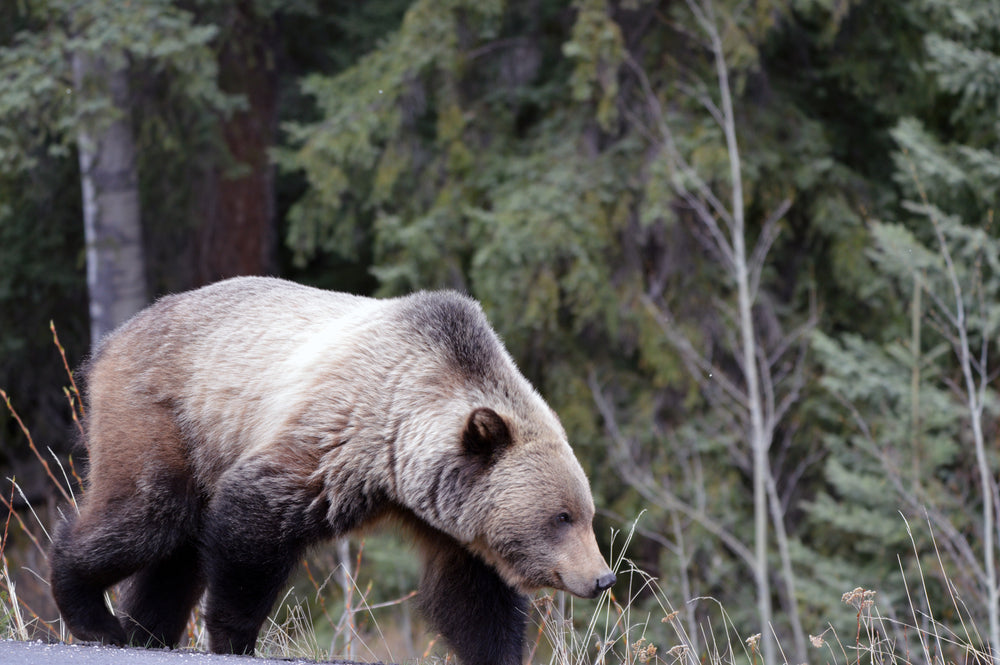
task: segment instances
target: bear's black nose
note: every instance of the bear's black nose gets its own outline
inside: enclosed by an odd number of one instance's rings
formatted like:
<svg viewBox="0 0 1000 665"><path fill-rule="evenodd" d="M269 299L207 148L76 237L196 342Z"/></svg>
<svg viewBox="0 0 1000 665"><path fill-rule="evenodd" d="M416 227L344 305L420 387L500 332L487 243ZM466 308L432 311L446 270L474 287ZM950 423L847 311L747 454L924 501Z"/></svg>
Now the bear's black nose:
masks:
<svg viewBox="0 0 1000 665"><path fill-rule="evenodd" d="M598 592L602 591L612 586L616 581L616 577L614 573L608 572L607 574L603 575L597 579L596 583L596 587Z"/></svg>

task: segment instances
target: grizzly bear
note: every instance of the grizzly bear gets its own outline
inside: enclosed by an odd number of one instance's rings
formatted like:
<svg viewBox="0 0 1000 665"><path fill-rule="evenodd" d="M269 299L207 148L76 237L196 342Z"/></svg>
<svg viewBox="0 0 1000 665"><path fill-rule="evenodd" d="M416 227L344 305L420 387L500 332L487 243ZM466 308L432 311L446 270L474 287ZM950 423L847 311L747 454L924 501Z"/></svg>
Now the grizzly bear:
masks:
<svg viewBox="0 0 1000 665"><path fill-rule="evenodd" d="M549 586L589 598L614 584L615 578L599 551L592 525L594 506L588 483L556 415L518 370L476 302L455 292L426 292L381 300L319 290L272 278L234 278L190 292L164 297L102 340L87 368L86 441L89 453L88 484L77 515L59 524L51 549L51 589L68 628L78 639L103 643L175 646L200 596L212 652L252 654L260 628L306 547L389 519L405 526L424 558L418 598L429 621L465 665L520 664L529 591ZM121 581L117 618L105 606L103 591Z"/></svg>

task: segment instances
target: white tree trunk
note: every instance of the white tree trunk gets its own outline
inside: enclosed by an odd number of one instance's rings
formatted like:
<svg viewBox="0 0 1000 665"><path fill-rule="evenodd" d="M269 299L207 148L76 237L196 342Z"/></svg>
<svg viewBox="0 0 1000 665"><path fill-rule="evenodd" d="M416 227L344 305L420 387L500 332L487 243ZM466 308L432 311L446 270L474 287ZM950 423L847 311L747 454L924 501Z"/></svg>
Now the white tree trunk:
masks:
<svg viewBox="0 0 1000 665"><path fill-rule="evenodd" d="M918 188L936 235L941 256L944 260L946 275L952 286L954 301L954 312L941 307L955 331L951 341L957 354L965 385L965 394L972 430L983 501L983 579L989 626L989 647L994 663L1000 663L1000 584L998 580L995 540L996 518L994 511L997 486L987 454L982 419L987 399L987 389L990 378L988 367L988 335L984 335L978 359L973 360L970 348L969 328L972 324L966 313L963 288L941 225L922 185L918 180ZM981 293L979 299L982 318L990 319ZM918 289L921 281L915 277L915 285ZM982 287L973 284L973 293Z"/></svg>
<svg viewBox="0 0 1000 665"><path fill-rule="evenodd" d="M989 641L994 663L1000 663L1000 587L997 580L997 568L994 544L995 517L993 507L995 484L986 451L985 437L982 424L982 417L986 402L987 375L984 350L980 364L980 379L977 386L969 344L968 323L962 298L962 290L943 236L938 229L939 240L955 293L956 308L953 320L957 335L957 350L965 384L967 406L972 428L983 503L983 562L985 594L989 625Z"/></svg>
<svg viewBox="0 0 1000 665"><path fill-rule="evenodd" d="M339 566L337 578L342 590L344 603L344 612L339 623L337 634L343 634L343 646L341 653L345 659L350 660L354 658L353 641L355 630L354 619L353 595L355 582L354 576L357 572L352 570L350 543L349 538L340 538L336 544L336 553Z"/></svg>
<svg viewBox="0 0 1000 665"><path fill-rule="evenodd" d="M754 552L739 542L726 541L752 569L756 588L760 634L757 645L763 665L774 665L778 658L772 627L772 592L768 561L769 541L769 519L774 520L785 583L789 617L795 635L797 658L805 658L805 640L797 608L794 574L776 488L769 489L772 479L769 456L776 426L793 403L798 400L802 377L793 380L776 404L772 368L776 361L758 339L754 316L758 289L767 254L778 233L778 223L791 205L791 200L782 201L765 221L751 251L747 246L741 160L726 55L712 0L685 0L686 5L704 33L704 45L712 55L719 93L719 105L710 95L693 90L693 97L703 105L723 132L727 150L731 190L728 205L683 155L666 120L666 114L642 67L626 53L625 64L635 73L663 139L663 146L675 170L670 183L705 229L705 236L719 253L721 263L736 286L735 332L738 340L732 350L740 367L744 385L731 381L673 327L669 315L647 296L646 303L694 376L710 376L722 400L735 405L750 454L753 481L754 525ZM816 323L813 318L798 331L772 346L781 356ZM724 531L709 529L725 541ZM702 516L693 515L702 525L709 524ZM795 365L802 368L802 358Z"/></svg>
<svg viewBox="0 0 1000 665"><path fill-rule="evenodd" d="M722 123L728 152L732 192L731 197L732 226L731 230L733 271L737 287L737 309L741 340L741 362L747 390L747 407L750 418L750 446L752 451L755 540L755 581L761 630L760 647L764 665L775 664L775 646L771 630L772 605L768 561L768 507L767 485L771 476L769 464L769 451L772 440L771 426L765 424L764 409L757 363L758 346L753 315L754 296L751 292L750 278L745 241L745 225L741 159L736 134L735 119L723 47L713 19L709 36L712 43L721 99ZM705 6L707 16L711 16L711 3Z"/></svg>
<svg viewBox="0 0 1000 665"><path fill-rule="evenodd" d="M103 94L111 97L113 117L86 118L77 140L81 173L91 327L91 343L94 347L102 337L141 309L147 303L147 296L135 149L130 122L127 73L125 69L111 70L102 59L88 54L76 53L73 58L74 85L81 104L85 104Z"/></svg>

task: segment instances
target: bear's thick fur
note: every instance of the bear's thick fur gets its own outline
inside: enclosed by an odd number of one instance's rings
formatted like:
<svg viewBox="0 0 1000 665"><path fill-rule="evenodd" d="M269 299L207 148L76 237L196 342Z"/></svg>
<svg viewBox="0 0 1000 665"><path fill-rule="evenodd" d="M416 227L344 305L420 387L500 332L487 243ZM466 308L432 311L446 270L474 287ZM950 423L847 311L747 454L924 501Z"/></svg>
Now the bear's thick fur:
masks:
<svg viewBox="0 0 1000 665"><path fill-rule="evenodd" d="M67 626L77 638L117 644L176 645L196 602L206 592L205 619L212 651L252 653L261 626L305 547L390 518L404 525L422 551L424 566L418 597L428 618L465 665L520 664L528 592L545 585L590 598L614 583L614 576L599 552L591 524L594 508L588 483L557 418L515 366L475 301L453 292L426 292L396 299L378 300L318 290L271 278L236 278L158 301L103 340L88 367L86 437L91 465L79 515L60 524L51 549L51 589ZM118 619L105 608L102 592L122 580Z"/></svg>

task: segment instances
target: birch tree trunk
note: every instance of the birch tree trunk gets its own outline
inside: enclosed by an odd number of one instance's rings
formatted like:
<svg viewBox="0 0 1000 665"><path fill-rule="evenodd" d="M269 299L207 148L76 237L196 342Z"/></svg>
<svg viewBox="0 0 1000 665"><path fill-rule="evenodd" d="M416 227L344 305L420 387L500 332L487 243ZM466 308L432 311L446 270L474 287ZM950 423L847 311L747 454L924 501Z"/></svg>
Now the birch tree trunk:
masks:
<svg viewBox="0 0 1000 665"><path fill-rule="evenodd" d="M951 341L957 355L964 380L965 396L972 431L983 502L983 581L989 625L988 640L993 661L1000 664L1000 587L998 583L994 536L995 527L994 502L997 487L987 453L983 423L983 415L987 401L987 389L990 379L987 360L989 335L984 333L978 360L971 357L969 329L974 325L966 311L963 288L937 214L932 212L928 216L933 225L954 297L954 309L945 313L954 330ZM933 211L922 185L917 182L926 210ZM984 298L979 296L982 319L988 320ZM974 284L973 290L982 288Z"/></svg>
<svg viewBox="0 0 1000 665"><path fill-rule="evenodd" d="M714 361L700 353L683 334L678 332L665 306L647 293L645 302L694 375L714 377L716 402L729 404L740 417L740 427L748 448L753 487L754 543L742 558L748 563L754 578L760 634L750 648L759 651L763 665L775 665L778 656L773 631L772 582L769 566L770 527L773 523L781 557L785 600L795 640L795 658L804 661L806 646L797 605L794 576L783 521L784 517L772 474L769 455L777 425L799 397L802 384L802 357L794 361L795 371L785 377L781 394L775 392L776 382L783 379L773 371L778 359L802 340L815 323L812 318L797 331L780 340L762 341L758 336L755 308L759 306L758 295L767 254L779 231L778 224L792 204L789 198L783 201L765 218L755 243L748 248L741 158L729 72L722 36L712 0L684 0L702 32L702 43L712 59L718 102L696 85L690 92L716 122L723 134L729 173L729 192L717 192L680 151L663 109L641 66L627 54L625 62L637 77L675 173L670 184L703 228L706 243L716 251L736 291L732 352L739 369L739 377L731 381L713 365Z"/></svg>
<svg viewBox="0 0 1000 665"><path fill-rule="evenodd" d="M147 296L135 149L130 121L127 73L125 68L111 69L102 58L78 52L73 56L73 74L75 90L81 105L86 105L107 94L113 114L111 118L86 118L77 136L82 189L92 347L96 347L101 338L141 309L147 303Z"/></svg>
<svg viewBox="0 0 1000 665"><path fill-rule="evenodd" d="M340 538L336 544L337 560L339 564L337 578L342 590L344 603L344 611L335 633L334 641L338 635L343 634L343 648L340 652L348 661L354 658L353 641L355 633L353 598L355 585L354 576L356 572L352 568L350 542L348 538ZM331 652L335 651L335 646L331 645Z"/></svg>
<svg viewBox="0 0 1000 665"><path fill-rule="evenodd" d="M760 641L762 658L765 665L775 664L775 646L771 629L772 606L768 561L768 507L767 485L771 476L769 456L773 431L765 419L758 372L758 345L753 314L754 296L751 292L751 282L745 238L745 207L742 185L742 167L735 126L735 113L732 103L727 67L720 35L716 29L711 4L707 3L703 10L711 22L708 32L714 57L721 101L721 123L724 133L730 167L731 203L732 222L730 232L732 252L732 271L737 287L737 307L741 344L741 365L746 384L746 407L750 417L749 441L753 459L753 483L755 562L754 572L761 634Z"/></svg>

